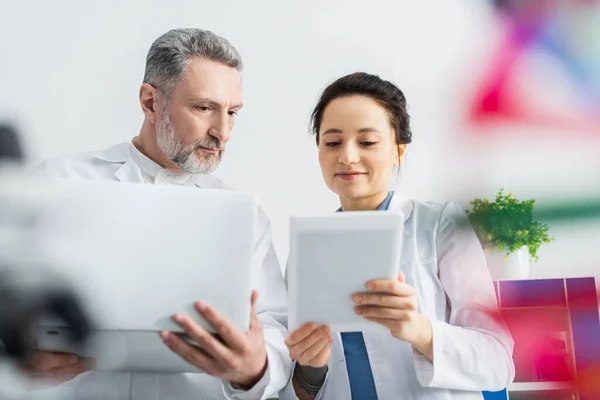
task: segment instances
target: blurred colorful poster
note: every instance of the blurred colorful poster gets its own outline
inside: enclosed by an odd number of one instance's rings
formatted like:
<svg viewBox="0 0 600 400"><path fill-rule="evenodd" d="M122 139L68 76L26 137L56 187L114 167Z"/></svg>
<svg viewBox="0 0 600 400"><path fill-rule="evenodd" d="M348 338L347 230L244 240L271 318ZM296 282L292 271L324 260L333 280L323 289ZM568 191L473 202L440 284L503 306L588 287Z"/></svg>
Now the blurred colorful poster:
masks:
<svg viewBox="0 0 600 400"><path fill-rule="evenodd" d="M491 2L502 28L502 39L494 55L487 64L471 107L470 118L472 123L479 124L494 122L513 122L553 127L571 132L582 131L600 135L600 0L495 0Z"/></svg>

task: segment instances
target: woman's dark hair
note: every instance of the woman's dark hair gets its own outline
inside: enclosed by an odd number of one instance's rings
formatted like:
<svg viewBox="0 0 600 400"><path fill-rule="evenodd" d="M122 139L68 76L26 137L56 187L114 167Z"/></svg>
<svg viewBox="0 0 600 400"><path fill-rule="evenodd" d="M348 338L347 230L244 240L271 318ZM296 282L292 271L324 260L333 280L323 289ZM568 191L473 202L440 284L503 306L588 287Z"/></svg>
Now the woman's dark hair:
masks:
<svg viewBox="0 0 600 400"><path fill-rule="evenodd" d="M369 74L362 72L357 72L338 79L327 87L323 92L311 115L310 123L311 127L311 133L315 135L317 146L319 143L319 132L324 112L329 103L338 98L359 95L368 97L378 102L388 113L391 125L395 131L396 144L407 144L411 142L412 138L412 134L410 128L410 118L407 112L406 106L406 99L402 91L396 86L388 81L383 80L378 76Z"/></svg>

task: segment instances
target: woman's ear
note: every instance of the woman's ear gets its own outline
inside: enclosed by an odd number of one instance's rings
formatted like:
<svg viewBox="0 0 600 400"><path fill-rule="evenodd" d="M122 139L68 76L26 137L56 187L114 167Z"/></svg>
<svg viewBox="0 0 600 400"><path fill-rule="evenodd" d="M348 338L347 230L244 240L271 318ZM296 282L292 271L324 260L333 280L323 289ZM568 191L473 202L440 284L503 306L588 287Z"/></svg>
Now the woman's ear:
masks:
<svg viewBox="0 0 600 400"><path fill-rule="evenodd" d="M404 155L406 150L406 144L401 144L399 145L398 146L398 151L394 160L394 167L397 167L402 163L404 159Z"/></svg>

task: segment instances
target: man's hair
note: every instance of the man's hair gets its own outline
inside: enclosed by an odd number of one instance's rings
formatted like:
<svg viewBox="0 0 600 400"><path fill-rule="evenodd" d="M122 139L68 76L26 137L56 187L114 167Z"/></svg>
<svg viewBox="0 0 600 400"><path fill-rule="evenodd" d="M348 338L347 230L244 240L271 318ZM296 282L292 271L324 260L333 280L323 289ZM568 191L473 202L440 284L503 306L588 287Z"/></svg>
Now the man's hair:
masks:
<svg viewBox="0 0 600 400"><path fill-rule="evenodd" d="M177 83L186 70L187 66L195 56L221 63L241 71L243 66L241 57L237 50L225 39L207 30L191 28L189 29L173 29L162 35L154 41L147 55L145 71L144 82L156 87L163 94L169 96Z"/></svg>

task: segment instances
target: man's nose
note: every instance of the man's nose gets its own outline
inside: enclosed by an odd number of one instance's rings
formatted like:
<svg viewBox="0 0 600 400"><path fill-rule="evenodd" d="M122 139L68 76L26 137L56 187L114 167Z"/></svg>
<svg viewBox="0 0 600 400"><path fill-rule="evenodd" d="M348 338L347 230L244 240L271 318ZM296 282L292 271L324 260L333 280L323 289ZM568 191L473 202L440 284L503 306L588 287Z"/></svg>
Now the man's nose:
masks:
<svg viewBox="0 0 600 400"><path fill-rule="evenodd" d="M209 132L210 135L218 139L223 143L225 143L229 140L230 136L231 129L230 120L228 113L223 113L222 115L216 116L214 121Z"/></svg>

